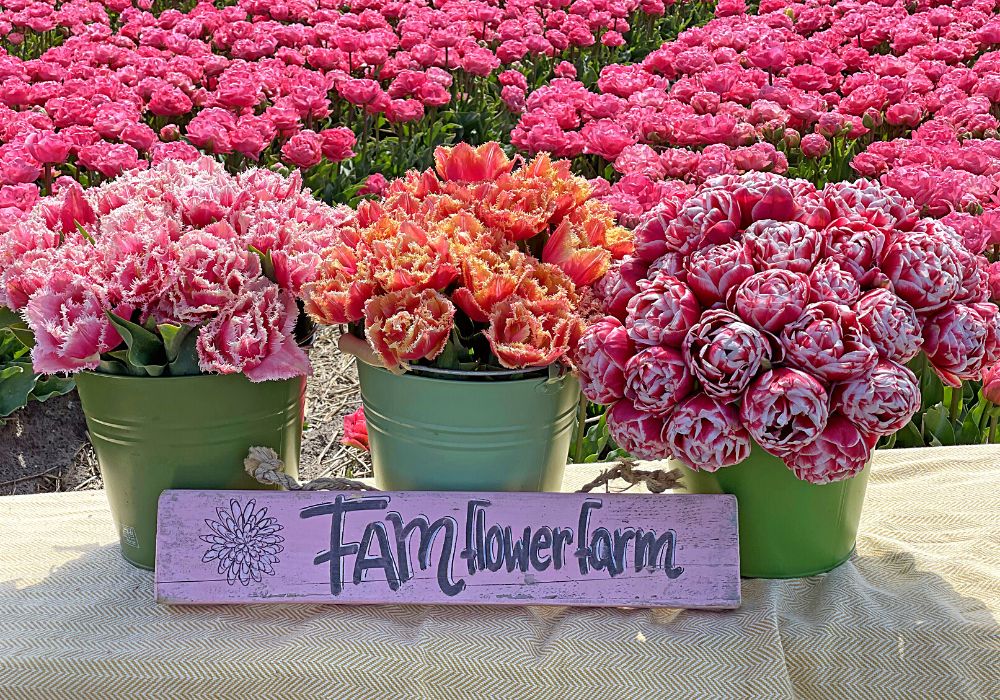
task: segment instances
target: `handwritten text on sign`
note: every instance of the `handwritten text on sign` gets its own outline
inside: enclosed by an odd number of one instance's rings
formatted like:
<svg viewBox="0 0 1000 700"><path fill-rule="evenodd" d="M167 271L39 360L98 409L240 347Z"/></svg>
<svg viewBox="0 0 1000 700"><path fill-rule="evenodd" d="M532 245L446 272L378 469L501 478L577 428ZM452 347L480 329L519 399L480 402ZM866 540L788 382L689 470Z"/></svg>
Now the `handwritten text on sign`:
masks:
<svg viewBox="0 0 1000 700"><path fill-rule="evenodd" d="M157 600L166 603L218 603L267 602L530 604L609 605L733 608L740 604L735 498L730 496L597 494L386 492L167 491L159 501L156 574Z"/></svg>

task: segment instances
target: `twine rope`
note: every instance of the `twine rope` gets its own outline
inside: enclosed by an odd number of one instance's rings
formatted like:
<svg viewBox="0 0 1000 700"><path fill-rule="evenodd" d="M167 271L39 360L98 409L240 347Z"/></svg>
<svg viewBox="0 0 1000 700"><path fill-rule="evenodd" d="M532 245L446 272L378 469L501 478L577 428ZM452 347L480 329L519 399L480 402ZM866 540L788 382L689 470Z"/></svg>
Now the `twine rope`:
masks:
<svg viewBox="0 0 1000 700"><path fill-rule="evenodd" d="M292 491L309 491L332 490L355 491L380 491L375 487L353 479L333 477L321 477L302 483L284 472L284 463L273 449L265 447L252 447L244 463L245 471L260 483L267 485L276 485ZM603 485L606 492L610 492L610 482L617 480L626 481L629 485L625 490L641 483L652 493L658 494L675 487L679 484L680 473L676 470L666 471L660 469L646 470L636 468L637 462L630 458L620 458L613 467L603 470L599 476L579 489L576 493L586 493Z"/></svg>
<svg viewBox="0 0 1000 700"><path fill-rule="evenodd" d="M273 449L265 447L251 447L248 455L244 462L245 471L257 481L266 485L276 485L292 491L346 490L351 491L378 491L377 488L356 480L336 477L320 477L305 483L300 482L284 472L284 464L278 455Z"/></svg>

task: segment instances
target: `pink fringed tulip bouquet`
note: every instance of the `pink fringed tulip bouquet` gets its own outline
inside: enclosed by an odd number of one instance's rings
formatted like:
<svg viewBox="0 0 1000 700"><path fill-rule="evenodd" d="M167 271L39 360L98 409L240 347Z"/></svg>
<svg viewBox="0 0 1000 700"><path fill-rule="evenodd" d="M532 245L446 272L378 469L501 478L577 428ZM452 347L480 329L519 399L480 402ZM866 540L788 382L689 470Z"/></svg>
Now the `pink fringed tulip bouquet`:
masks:
<svg viewBox="0 0 1000 700"><path fill-rule="evenodd" d="M350 210L323 205L303 190L297 176L286 178L270 171L250 170L233 177L211 158L193 162L167 161L148 170L127 175L84 192L76 183L65 184L58 195L42 199L30 214L0 238L0 304L20 314L35 337L31 358L36 372L69 373L85 370L144 376L243 373L253 382L309 375L310 363L299 343L308 324L297 303L302 284L313 276L320 261L319 251L331 245Z"/></svg>
<svg viewBox="0 0 1000 700"><path fill-rule="evenodd" d="M893 189L863 180L828 185L819 191L807 181L756 173L715 177L689 196L682 190L662 200L636 230L636 255L615 266L597 288L606 316L582 335L576 356L585 396L610 406L606 421L618 445L640 458L676 458L694 470L713 471L745 461L754 442L786 463L798 478L819 484L853 477L865 466L878 439L904 428L921 406L919 382L907 362L926 362L951 388L976 377L998 357L998 309L990 303L985 261L966 250L960 235L940 221L920 218L916 208Z"/></svg>
<svg viewBox="0 0 1000 700"><path fill-rule="evenodd" d="M414 172L386 186L384 199L361 203L353 219L341 228L338 242L325 251L315 280L303 286L307 311L322 324L350 324L351 333L342 339L342 348L398 373L417 366L470 371L541 368L564 361L583 331L592 285L600 280L612 264L632 251L632 234L615 225L610 208L592 198L589 183L570 174L568 161L553 161L544 154L524 164L509 160L497 143L474 148L465 144L435 151L436 170Z"/></svg>

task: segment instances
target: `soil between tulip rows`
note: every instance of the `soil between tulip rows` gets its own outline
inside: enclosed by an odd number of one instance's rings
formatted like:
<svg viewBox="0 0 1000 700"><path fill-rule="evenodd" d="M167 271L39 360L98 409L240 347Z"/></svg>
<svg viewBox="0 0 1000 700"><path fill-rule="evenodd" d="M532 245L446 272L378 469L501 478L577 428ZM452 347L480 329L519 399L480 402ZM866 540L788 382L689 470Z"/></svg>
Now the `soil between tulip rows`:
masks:
<svg viewBox="0 0 1000 700"><path fill-rule="evenodd" d="M33 402L0 427L0 496L103 488L96 459L87 437L86 427L77 396L74 392L67 396L52 399L42 404ZM340 444L343 417L360 406L360 394L353 359L337 350L337 329L323 328L317 334L316 341L310 353L314 372L308 383L305 431L303 437L300 478L307 480L321 475L358 477L370 475L370 464L366 454Z"/></svg>

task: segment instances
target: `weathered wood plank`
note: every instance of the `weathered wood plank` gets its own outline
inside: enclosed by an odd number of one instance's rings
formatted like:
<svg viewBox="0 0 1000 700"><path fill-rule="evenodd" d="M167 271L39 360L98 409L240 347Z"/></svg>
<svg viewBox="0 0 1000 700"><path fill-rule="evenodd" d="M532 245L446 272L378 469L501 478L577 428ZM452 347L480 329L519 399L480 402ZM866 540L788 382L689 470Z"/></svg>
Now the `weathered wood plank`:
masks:
<svg viewBox="0 0 1000 700"><path fill-rule="evenodd" d="M171 604L295 602L354 604L508 604L665 607L722 609L739 607L740 591L736 499L726 495L664 495L528 493L195 491L173 490L160 496L155 590L158 602Z"/></svg>

